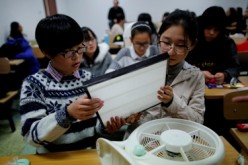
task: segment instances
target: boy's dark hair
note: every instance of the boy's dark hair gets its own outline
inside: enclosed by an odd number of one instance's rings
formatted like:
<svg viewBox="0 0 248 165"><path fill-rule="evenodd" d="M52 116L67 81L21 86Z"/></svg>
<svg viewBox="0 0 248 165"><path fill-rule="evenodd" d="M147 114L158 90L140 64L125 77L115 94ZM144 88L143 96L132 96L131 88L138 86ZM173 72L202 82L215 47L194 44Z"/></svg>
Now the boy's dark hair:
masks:
<svg viewBox="0 0 248 165"><path fill-rule="evenodd" d="M186 11L177 9L176 10L169 14L165 21L162 24L160 28L158 33L160 37L162 34L162 33L172 26L174 25L178 25L182 26L182 27L184 31L185 38L189 38L189 40L193 43L191 44L195 44L197 36L198 30L197 22L196 18L192 14L190 11Z"/></svg>
<svg viewBox="0 0 248 165"><path fill-rule="evenodd" d="M81 28L83 35L83 41L86 42L84 41L88 41L92 38L91 37L89 34L89 31L95 39L97 42L97 37L95 33L94 34L93 30L88 27L83 27ZM96 50L94 53L93 59L95 59L99 53L100 52L98 44L97 43ZM88 63L90 60L88 56L87 56L87 52L84 53L86 56L82 57L85 58L87 61Z"/></svg>
<svg viewBox="0 0 248 165"><path fill-rule="evenodd" d="M52 57L54 57L58 54L70 48L83 42L83 34L81 29L77 22L72 18L68 16L61 14L54 14L56 15L46 17L39 22L36 28L35 34L36 40L38 44L40 49L45 53Z"/></svg>

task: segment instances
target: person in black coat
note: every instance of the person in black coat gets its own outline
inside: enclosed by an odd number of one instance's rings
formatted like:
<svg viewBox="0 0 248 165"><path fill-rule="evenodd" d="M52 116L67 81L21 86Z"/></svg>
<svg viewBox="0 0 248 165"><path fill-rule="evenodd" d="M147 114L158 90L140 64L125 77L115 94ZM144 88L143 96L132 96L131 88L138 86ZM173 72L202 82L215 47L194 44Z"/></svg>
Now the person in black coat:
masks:
<svg viewBox="0 0 248 165"><path fill-rule="evenodd" d="M118 0L114 0L114 2L113 0L114 6L110 8L108 14L109 26L110 30L114 24L117 23L117 16L118 14L122 14L124 17L125 19L125 14L123 9L121 9L123 8L119 6L119 2Z"/></svg>
<svg viewBox="0 0 248 165"><path fill-rule="evenodd" d="M229 83L232 77L238 77L240 68L237 52L236 46L234 42L231 38L226 35L226 29L225 31L226 23L226 15L223 7L213 6L206 9L200 17L198 17L198 24L199 28L198 41L195 48L191 51L186 59L190 63L198 67L201 69L205 76L205 82L207 83L211 81L217 84L222 84L225 82Z"/></svg>

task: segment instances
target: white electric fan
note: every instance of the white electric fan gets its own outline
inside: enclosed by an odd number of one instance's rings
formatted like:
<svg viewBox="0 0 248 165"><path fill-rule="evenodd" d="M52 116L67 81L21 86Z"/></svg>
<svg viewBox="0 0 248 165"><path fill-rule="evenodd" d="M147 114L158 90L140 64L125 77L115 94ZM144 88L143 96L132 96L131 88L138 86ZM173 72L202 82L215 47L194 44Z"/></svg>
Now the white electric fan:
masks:
<svg viewBox="0 0 248 165"><path fill-rule="evenodd" d="M198 123L188 120L169 118L164 118L150 121L145 123L140 126L133 132L131 134L127 140L120 142L114 142L100 137L97 141L97 151L101 161L102 165L166 165L164 164L173 165L209 165L220 164L224 157L224 146L222 141L218 135L214 131Z"/></svg>

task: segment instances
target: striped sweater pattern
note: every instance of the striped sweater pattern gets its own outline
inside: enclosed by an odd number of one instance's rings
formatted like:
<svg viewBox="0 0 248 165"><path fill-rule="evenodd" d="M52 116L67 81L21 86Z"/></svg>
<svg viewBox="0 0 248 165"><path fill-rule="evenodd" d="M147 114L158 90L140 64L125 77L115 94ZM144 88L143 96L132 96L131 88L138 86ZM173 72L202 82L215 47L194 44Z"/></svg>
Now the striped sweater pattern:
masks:
<svg viewBox="0 0 248 165"><path fill-rule="evenodd" d="M69 80L56 81L47 71L41 71L26 78L23 82L20 99L20 109L22 129L22 134L30 145L38 147L42 147L49 151L60 151L81 149L94 146L96 138L95 131L97 120L96 116L90 119L83 121L71 119L66 112L67 106L78 98L83 96L84 94L83 82L91 78L91 74L84 70L79 70L80 78L72 78Z"/></svg>

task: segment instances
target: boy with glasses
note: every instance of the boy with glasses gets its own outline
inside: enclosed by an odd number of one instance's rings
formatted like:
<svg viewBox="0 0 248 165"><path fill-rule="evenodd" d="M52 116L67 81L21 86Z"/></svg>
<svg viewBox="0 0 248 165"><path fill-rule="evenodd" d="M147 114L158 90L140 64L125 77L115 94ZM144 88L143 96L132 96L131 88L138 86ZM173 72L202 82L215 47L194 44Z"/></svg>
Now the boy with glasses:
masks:
<svg viewBox="0 0 248 165"><path fill-rule="evenodd" d="M159 54L159 50L157 46L153 45L149 45L151 44L151 35L152 35L150 26L144 22L137 22L132 26L131 31L131 36L130 41L131 39L132 44L130 47L126 48L122 48L118 53L116 57L111 64L106 73L125 67L143 60L152 56L157 55Z"/></svg>
<svg viewBox="0 0 248 165"><path fill-rule="evenodd" d="M89 99L85 94L83 85L85 80L91 79L91 74L85 70L79 69L82 59L86 47L83 42L83 34L80 27L75 20L65 15L57 14L43 19L37 25L35 34L37 42L41 50L50 60L48 67L44 70L28 77L24 81L22 87L20 101L20 108L22 127L22 134L29 143L37 148L37 153L74 150L94 147L98 136L96 132L97 118L96 113L104 104L102 100L98 98ZM114 123L114 128L118 127L119 123L124 123L124 120L119 118L113 118L111 124ZM112 130L105 130L109 132Z"/></svg>

